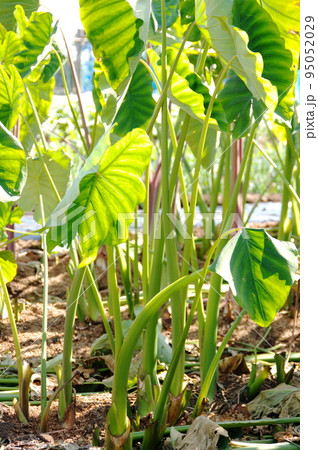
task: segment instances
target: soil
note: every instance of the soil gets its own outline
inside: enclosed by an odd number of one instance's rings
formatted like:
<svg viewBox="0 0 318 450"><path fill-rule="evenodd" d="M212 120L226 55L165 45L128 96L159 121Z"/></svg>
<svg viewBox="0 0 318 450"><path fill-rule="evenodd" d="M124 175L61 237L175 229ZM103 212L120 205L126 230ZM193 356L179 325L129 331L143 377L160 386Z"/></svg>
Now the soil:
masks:
<svg viewBox="0 0 318 450"><path fill-rule="evenodd" d="M89 448L92 444L94 427L100 427L100 441L103 445L105 421L105 414L111 403L111 392L104 391L88 395L76 395L75 421L71 429L64 429L58 420L57 401L53 402L50 413L48 430L45 434L39 432L40 405L31 405L29 425L20 424L12 407L0 402L0 449L83 449ZM43 290L40 241L19 241L16 247L18 266L18 275L8 286L10 296L21 310L17 324L23 358L31 364L34 370L39 366L41 350L42 308L41 299ZM62 251L49 259L49 281L48 360L62 353L66 297L70 283L67 267L69 256L67 251ZM77 391L88 381L100 382L111 375L101 358L90 358L90 349L94 341L104 333L102 322L76 319L74 329L73 351L74 367L79 371L73 383ZM215 421L244 420L249 418L244 397L242 393L250 376L244 373L221 373L214 402L206 407L205 413ZM280 344L279 352L299 352L299 319L297 293L295 288L286 306L277 315L266 338L261 343L263 349ZM246 344L257 345L267 330L257 326L245 315L235 332L228 346L246 348ZM13 340L8 318L2 318L0 322L0 364L14 363L14 353ZM220 342L240 308L231 297L221 300L218 338ZM197 338L197 328L195 320L189 334L186 348L189 356L196 357L199 353ZM104 301L107 295L106 277L102 275L102 264L96 267L100 290ZM171 330L171 322L168 308L162 314L163 332L170 340ZM194 387L194 393L198 392L199 375L196 367L187 374L189 384ZM40 380L38 375L32 382L32 399L39 399ZM262 428L245 431L245 438L250 434L257 439L270 430ZM189 424L193 399L177 425ZM276 386L275 376L270 376L263 385L263 389ZM54 375L50 375L48 384L49 392L53 391L57 383ZM130 404L134 405L136 395L133 391L129 396ZM223 356L234 355L240 351L228 350ZM295 377L299 376L299 365L295 363ZM9 367L6 373L14 373L13 367ZM123 317L127 317L127 311L123 308Z"/></svg>

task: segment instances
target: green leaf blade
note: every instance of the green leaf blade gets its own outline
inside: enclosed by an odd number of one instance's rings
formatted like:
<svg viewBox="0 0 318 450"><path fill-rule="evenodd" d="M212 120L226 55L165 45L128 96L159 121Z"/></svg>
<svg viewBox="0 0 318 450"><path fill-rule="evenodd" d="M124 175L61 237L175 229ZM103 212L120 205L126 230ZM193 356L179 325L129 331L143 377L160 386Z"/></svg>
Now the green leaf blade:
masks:
<svg viewBox="0 0 318 450"><path fill-rule="evenodd" d="M0 201L5 202L16 201L20 196L26 180L26 160L24 150L20 143L4 126L0 121Z"/></svg>
<svg viewBox="0 0 318 450"><path fill-rule="evenodd" d="M152 144L145 132L140 129L135 129L104 152L94 172L85 174L81 179L79 185L79 194L69 203L61 202L53 213L48 224L51 228L48 237L51 250L58 243L70 243L78 231L81 238L83 253L82 265L86 265L96 258L99 247L105 243L111 245L124 241L128 238L128 227L133 219L133 213L137 204L144 200L145 190L141 176L149 162L152 149ZM56 217L62 218L62 223L56 225Z"/></svg>
<svg viewBox="0 0 318 450"><path fill-rule="evenodd" d="M265 327L272 322L277 312L285 303L291 287L295 279L295 275L298 267L297 252L293 244L279 241L273 238L263 230L243 229L229 241L210 268L228 281L234 296L242 308L246 309L252 319L259 325Z"/></svg>

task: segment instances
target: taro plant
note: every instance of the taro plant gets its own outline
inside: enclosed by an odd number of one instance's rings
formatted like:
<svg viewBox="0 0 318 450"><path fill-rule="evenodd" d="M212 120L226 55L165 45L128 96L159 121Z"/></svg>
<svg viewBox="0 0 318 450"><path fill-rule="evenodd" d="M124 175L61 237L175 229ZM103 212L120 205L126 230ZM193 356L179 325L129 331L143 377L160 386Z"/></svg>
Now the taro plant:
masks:
<svg viewBox="0 0 318 450"><path fill-rule="evenodd" d="M248 192L253 153L258 148L275 170L284 190L279 239L286 239L287 202L292 201L294 228L297 235L299 207L297 119L294 96L299 54L299 8L296 1L289 6L272 1L238 0L223 2L199 0L136 2L127 1L79 0L81 19L95 56L93 97L96 109L91 137L78 89L79 116L70 99L63 68L63 55L52 39L57 30L50 13L33 12L28 20L21 5L15 8L11 25L15 31L1 27L1 123L0 148L1 202L17 202L23 210L34 210L34 217L41 225L44 271L42 371L42 430L47 425L46 366L46 348L48 277L47 257L58 244L70 248L72 285L67 300L62 366L56 368L59 380L59 411L62 421L72 404L72 338L76 311L80 317L101 315L114 361L112 403L106 419L106 448L131 448L131 427L127 406L127 392L129 369L137 343L142 336L142 360L139 372L136 420L151 413L153 417L145 434L143 449L151 448L159 442L166 427L176 422L187 404L190 394L184 379L186 338L195 313L198 318L201 385L193 415L201 415L205 399L213 400L219 360L235 328L246 313L255 323L267 327L286 300L297 270L297 251L293 243L277 241L265 231L242 227L245 199ZM50 131L43 122L49 112L55 72L60 69L69 106L80 144L72 156L50 144ZM265 113L285 126L287 142L285 160L278 168L262 148L257 132ZM168 303L171 307L172 333L172 356L164 382L160 383L157 376L158 340L158 323L161 307ZM221 345L217 348L218 311L222 279L226 280L242 310L230 327ZM108 286L107 312L102 302L94 273L94 260L105 245ZM197 206L205 216L204 267L200 270L194 229ZM116 269L117 260L123 279L124 291L132 324L125 337L121 318L119 288ZM136 236L130 244L129 230L139 206L143 208L142 243ZM208 206L201 193L200 178L204 172L211 180ZM223 196L222 222L217 228L214 214L220 192ZM189 283L194 284L195 298L187 315ZM208 301L205 309L201 291L206 281L209 285ZM186 158L188 148L194 154L193 171ZM103 135L97 140L96 127L103 128ZM137 303L142 302L141 312L137 313ZM62 142L69 143L68 136L62 136Z"/></svg>

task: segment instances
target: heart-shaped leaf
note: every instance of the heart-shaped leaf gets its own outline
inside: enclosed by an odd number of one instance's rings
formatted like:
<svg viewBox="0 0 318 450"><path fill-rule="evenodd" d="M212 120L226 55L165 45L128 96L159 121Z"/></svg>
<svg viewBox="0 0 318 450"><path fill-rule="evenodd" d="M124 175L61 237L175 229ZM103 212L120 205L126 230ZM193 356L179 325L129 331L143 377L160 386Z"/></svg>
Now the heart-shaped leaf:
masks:
<svg viewBox="0 0 318 450"><path fill-rule="evenodd" d="M274 319L277 311L284 305L291 287L295 279L295 275L298 267L297 250L293 243L279 241L271 237L264 229L250 229L246 228L237 233L226 245L210 267L212 271L216 272L228 282L237 301L243 309L246 309L250 317L260 326L267 327Z"/></svg>
<svg viewBox="0 0 318 450"><path fill-rule="evenodd" d="M104 152L94 172L87 174L80 179L79 188L79 195L70 203L66 201L70 196L65 197L52 214L48 223L51 228L48 235L49 246L50 250L58 243L70 244L78 231L81 238L83 254L82 265L88 264L96 258L98 249L103 244L115 244L128 239L128 227L133 219L133 213L136 205L144 200L145 190L141 176L149 162L152 149L152 144L147 134L142 129L135 129Z"/></svg>

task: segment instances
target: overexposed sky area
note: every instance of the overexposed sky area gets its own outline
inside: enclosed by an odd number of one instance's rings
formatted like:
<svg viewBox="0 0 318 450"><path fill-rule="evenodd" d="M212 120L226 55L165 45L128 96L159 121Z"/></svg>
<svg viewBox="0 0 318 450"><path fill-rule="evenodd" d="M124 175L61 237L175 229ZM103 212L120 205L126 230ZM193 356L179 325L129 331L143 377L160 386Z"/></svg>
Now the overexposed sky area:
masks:
<svg viewBox="0 0 318 450"><path fill-rule="evenodd" d="M59 19L59 24L63 31L68 41L72 39L78 28L83 28L80 20L79 9L79 0L40 0L41 10L51 12L56 20Z"/></svg>

